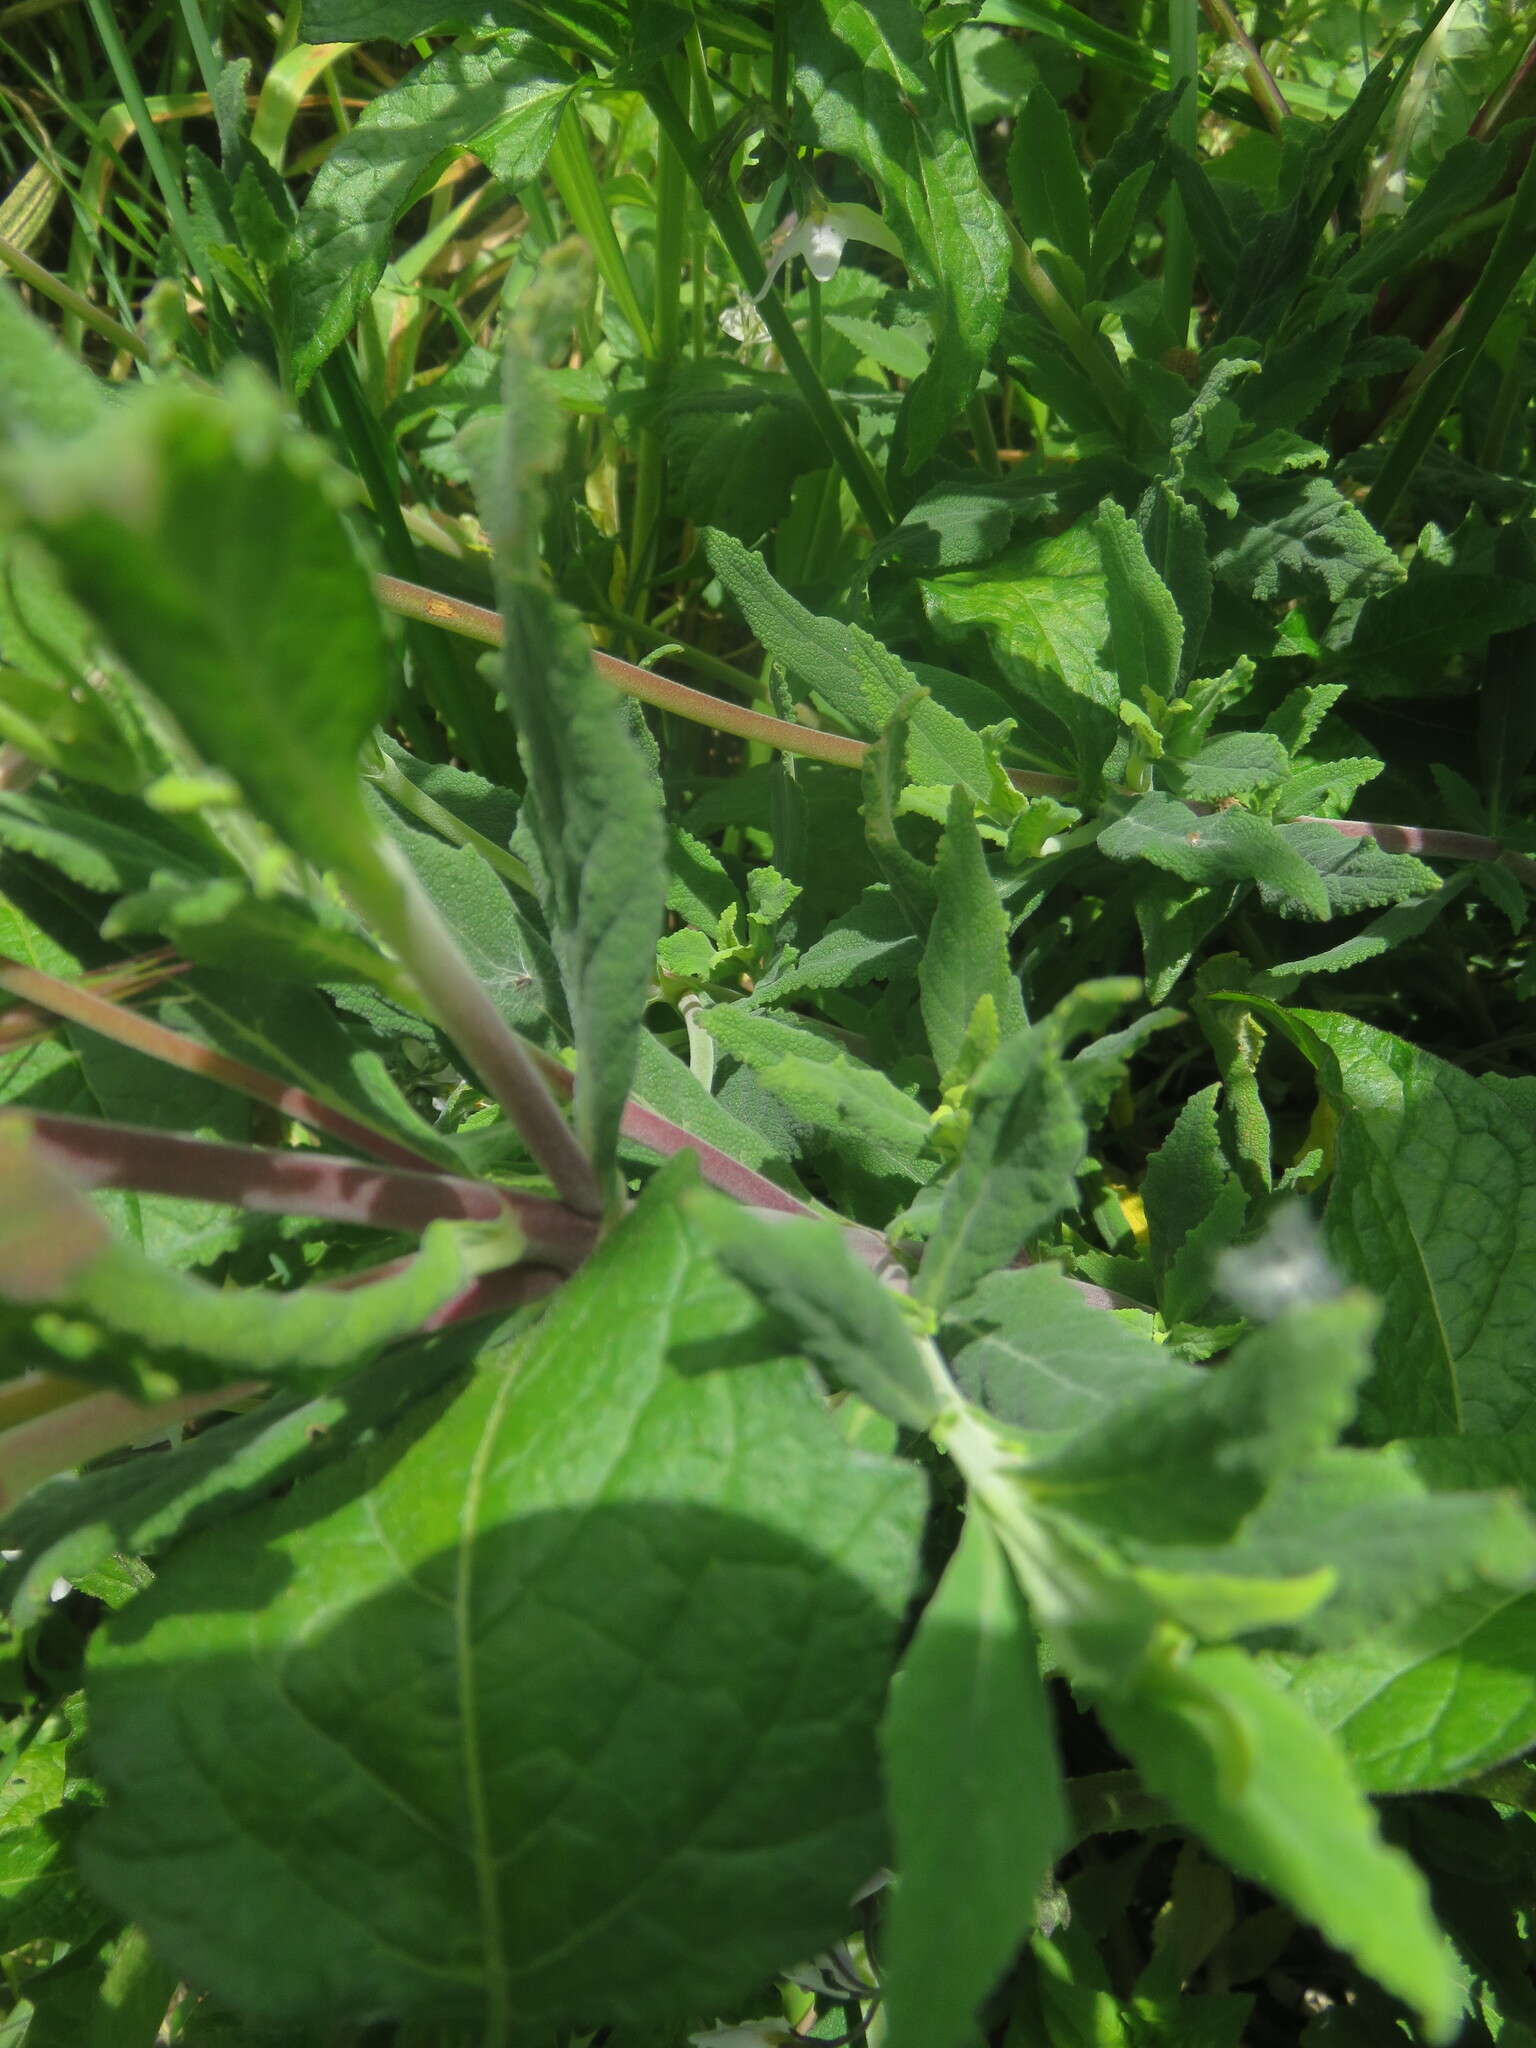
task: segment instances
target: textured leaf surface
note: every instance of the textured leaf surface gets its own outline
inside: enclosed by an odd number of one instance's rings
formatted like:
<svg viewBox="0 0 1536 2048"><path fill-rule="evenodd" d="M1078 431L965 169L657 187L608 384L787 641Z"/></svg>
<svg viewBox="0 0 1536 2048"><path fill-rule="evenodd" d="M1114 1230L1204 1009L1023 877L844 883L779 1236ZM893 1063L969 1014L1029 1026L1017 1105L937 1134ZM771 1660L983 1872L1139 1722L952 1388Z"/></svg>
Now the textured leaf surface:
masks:
<svg viewBox="0 0 1536 2048"><path fill-rule="evenodd" d="M572 84L571 75L552 55L448 49L435 53L392 88L376 96L326 159L305 199L284 275L295 379L301 391L343 337L383 272L394 222L460 152L474 153L506 187L515 187L537 174L553 141ZM439 12L416 8L433 25Z"/></svg>
<svg viewBox="0 0 1536 2048"><path fill-rule="evenodd" d="M1536 1323L1536 1081L1469 1075L1391 1035L1334 1012L1280 1011L1263 1004L1318 1066L1323 1089L1340 1110L1338 1150L1325 1220L1328 1245L1345 1272L1380 1295L1384 1306L1376 1370L1365 1392L1362 1419L1373 1436L1497 1432L1528 1426L1536 1416L1536 1367L1529 1338Z"/></svg>
<svg viewBox="0 0 1536 2048"><path fill-rule="evenodd" d="M993 1023L1004 1040L1026 1024L1021 990L1010 960L1008 919L989 871L970 802L961 789L951 791L948 821L936 866L937 902L918 974L924 1026L942 1080L959 1058L979 1000L991 1002Z"/></svg>
<svg viewBox="0 0 1536 2048"><path fill-rule="evenodd" d="M1218 535L1224 542L1211 557L1216 577L1259 599L1362 596L1400 580L1403 573L1395 555L1360 511L1326 478L1312 477L1278 479L1246 488L1240 510Z"/></svg>
<svg viewBox="0 0 1536 2048"><path fill-rule="evenodd" d="M480 1375L431 1426L411 1423L370 1457L337 1468L260 1516L186 1544L92 1650L92 1733L109 1807L84 1848L89 1878L141 1922L179 1967L241 2007L276 2018L363 2010L475 2021L490 2035L603 2013L656 2013L737 1996L788 1955L812 1953L842 1926L847 1900L879 1855L873 1727L912 1570L923 1488L914 1472L846 1450L795 1363L716 1373L674 1370L668 1353L681 1337L710 1344L718 1289L671 1206L657 1199L622 1226L535 1333L486 1357Z"/></svg>
<svg viewBox="0 0 1536 2048"><path fill-rule="evenodd" d="M551 594L537 557L543 472L552 455L550 401L535 369L508 355L505 442L480 445L477 482L482 514L495 543L498 596L505 624L504 685L529 783L522 815L542 865L548 915L572 1019L577 1057L575 1128L605 1183L612 1175L623 1108L633 1082L642 1015L648 1000L666 888L666 863L659 788L627 727L619 698L596 674L580 619Z"/></svg>
<svg viewBox="0 0 1536 2048"><path fill-rule="evenodd" d="M325 458L317 445L293 433L275 395L242 378L226 402L168 383L136 397L101 427L8 478L80 601L209 763L224 770L288 843L323 866L347 867L370 838L355 775L358 749L388 702L384 642L369 580L321 480Z"/></svg>
<svg viewBox="0 0 1536 2048"><path fill-rule="evenodd" d="M1033 1630L1007 1562L981 1510L970 1510L955 1554L923 1615L897 1681L882 1735L898 1873L883 1949L891 2048L957 2048L970 2040L974 2012L1033 1925L1036 1896L1066 1835L1066 1820Z"/></svg>
<svg viewBox="0 0 1536 2048"><path fill-rule="evenodd" d="M1207 885L1246 879L1266 884L1274 891L1278 904L1321 919L1329 915L1329 895L1316 869L1268 821L1235 809L1204 817L1159 791L1143 796L1127 814L1100 832L1098 845L1116 860L1145 860L1188 883Z"/></svg>
<svg viewBox="0 0 1536 2048"><path fill-rule="evenodd" d="M1418 2012L1430 2038L1443 2043L1454 2034L1460 2001L1450 1953L1430 1914L1427 1887L1409 1858L1382 1843L1374 1811L1353 1780L1341 1751L1309 1715L1238 1651L1201 1650L1159 1684L1142 1688L1132 1702L1101 1701L1101 1710L1114 1740L1134 1759L1145 1781L1234 1868L1264 1884Z"/></svg>
<svg viewBox="0 0 1536 2048"><path fill-rule="evenodd" d="M797 86L819 145L855 162L877 188L885 219L896 235L914 279L921 285L934 339L929 369L912 387L902 415L901 437L909 466L925 459L974 391L999 327L1010 261L1004 216L980 174L969 136L955 125L926 50L920 22L903 0L791 0L789 33Z"/></svg>

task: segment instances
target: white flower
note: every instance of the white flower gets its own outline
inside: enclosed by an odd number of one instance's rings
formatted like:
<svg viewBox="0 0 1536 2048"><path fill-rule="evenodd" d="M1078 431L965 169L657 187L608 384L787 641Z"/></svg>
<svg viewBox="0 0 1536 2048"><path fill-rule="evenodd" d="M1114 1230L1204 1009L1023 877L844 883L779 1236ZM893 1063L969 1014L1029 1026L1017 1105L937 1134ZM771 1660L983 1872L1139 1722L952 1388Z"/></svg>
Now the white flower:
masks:
<svg viewBox="0 0 1536 2048"><path fill-rule="evenodd" d="M826 282L837 272L847 240L864 241L900 258L902 250L878 213L857 203L832 206L816 205L804 219L790 213L774 234L764 285L754 297L754 304L764 296L785 264L796 256L803 256L811 273L818 282Z"/></svg>
<svg viewBox="0 0 1536 2048"><path fill-rule="evenodd" d="M742 297L721 314L719 323L723 332L733 340L745 346L757 346L770 340L768 327L757 311L755 301Z"/></svg>

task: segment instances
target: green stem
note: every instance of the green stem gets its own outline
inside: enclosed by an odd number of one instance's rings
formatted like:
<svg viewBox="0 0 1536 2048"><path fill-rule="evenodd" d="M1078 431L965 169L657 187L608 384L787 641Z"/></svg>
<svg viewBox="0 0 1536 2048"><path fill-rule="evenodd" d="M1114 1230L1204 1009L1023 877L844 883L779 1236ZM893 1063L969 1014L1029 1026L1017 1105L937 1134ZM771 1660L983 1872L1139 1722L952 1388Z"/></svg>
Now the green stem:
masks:
<svg viewBox="0 0 1536 2048"><path fill-rule="evenodd" d="M1195 257L1193 237L1179 191L1173 186L1166 201L1163 282L1164 318L1174 345L1180 347L1187 345L1192 304ZM1198 64L1198 0L1169 0L1169 60L1172 85L1184 88L1170 123L1171 140L1193 157L1196 151L1198 122L1196 79Z"/></svg>
<svg viewBox="0 0 1536 2048"><path fill-rule="evenodd" d="M366 779L377 785L391 800L453 845L472 848L504 879L530 895L537 894L532 873L521 860L463 822L414 783L381 747L372 763L364 771Z"/></svg>
<svg viewBox="0 0 1536 2048"><path fill-rule="evenodd" d="M1201 0L1213 27L1243 54L1245 75L1251 95L1274 131L1278 133L1284 120L1290 117L1291 108L1283 92L1265 63L1256 44L1243 28L1229 0Z"/></svg>
<svg viewBox="0 0 1536 2048"><path fill-rule="evenodd" d="M548 161L551 177L573 224L591 249L605 287L634 333L642 354L649 359L655 354L651 332L588 153L578 111L573 101L564 110Z"/></svg>
<svg viewBox="0 0 1536 2048"><path fill-rule="evenodd" d="M181 12L187 33L205 88L211 97L215 95L222 68L219 56L209 35L202 11L201 0L181 0Z"/></svg>
<svg viewBox="0 0 1536 2048"><path fill-rule="evenodd" d="M1006 222L1010 239L1012 269L1036 307L1061 338L1089 378L1117 429L1123 432L1130 422L1130 409L1123 374L1117 362L1059 292L1011 220Z"/></svg>
<svg viewBox="0 0 1536 2048"><path fill-rule="evenodd" d="M844 475L860 509L875 534L884 534L895 522L885 487L861 445L855 440L804 349L781 297L770 287L758 301L758 308L783 362L822 433L831 456ZM762 257L743 208L732 189L712 190L706 168L682 109L665 75L654 70L645 81L644 91L658 121L673 142L743 282L753 292L761 291L766 278Z"/></svg>
<svg viewBox="0 0 1536 2048"><path fill-rule="evenodd" d="M1446 356L1422 386L1363 506L1367 516L1383 528L1399 503L1488 340L1494 324L1536 253L1536 155L1533 151L1524 168L1509 212L1487 263L1464 308Z"/></svg>
<svg viewBox="0 0 1536 2048"><path fill-rule="evenodd" d="M150 362L150 350L138 335L105 313L72 287L58 279L9 241L0 237L0 263L44 297L75 317L115 347L126 351L142 364Z"/></svg>

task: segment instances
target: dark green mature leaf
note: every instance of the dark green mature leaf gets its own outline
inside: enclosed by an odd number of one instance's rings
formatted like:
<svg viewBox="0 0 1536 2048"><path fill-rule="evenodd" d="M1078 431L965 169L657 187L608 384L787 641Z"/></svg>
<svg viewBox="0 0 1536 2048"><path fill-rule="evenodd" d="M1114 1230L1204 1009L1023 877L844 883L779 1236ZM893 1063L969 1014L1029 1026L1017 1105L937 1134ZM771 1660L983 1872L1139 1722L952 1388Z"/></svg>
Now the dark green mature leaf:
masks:
<svg viewBox="0 0 1536 2048"><path fill-rule="evenodd" d="M958 2048L972 2039L973 2014L1034 1924L1037 1895L1066 1836L1066 1818L1033 1630L1007 1561L981 1508L970 1508L957 1549L919 1624L897 1680L882 1732L898 1878L882 1945L891 2048Z"/></svg>
<svg viewBox="0 0 1536 2048"><path fill-rule="evenodd" d="M536 176L551 146L574 81L572 72L546 49L519 45L514 52L443 49L406 74L399 84L375 97L326 159L302 207L281 281L296 386L301 392L341 340L382 275L394 224L415 198L430 189L450 160L465 150L479 157L496 178L511 189Z"/></svg>
<svg viewBox="0 0 1536 2048"><path fill-rule="evenodd" d="M1276 893L1278 908L1323 919L1331 913L1327 890L1316 868L1296 851L1273 824L1250 813L1231 810L1204 817L1160 791L1141 797L1129 812L1099 833L1098 846L1116 860L1145 860L1188 883L1207 885L1243 880L1267 883Z"/></svg>
<svg viewBox="0 0 1536 2048"><path fill-rule="evenodd" d="M993 1272L944 1315L954 1376L964 1391L1009 1427L1040 1436L1079 1430L1100 1420L1121 1403L1192 1386L1197 1371L1116 1316L1090 1305L1072 1283L1051 1266Z"/></svg>
<svg viewBox="0 0 1536 2048"><path fill-rule="evenodd" d="M814 616L780 587L769 574L762 559L729 536L712 530L703 536L707 558L768 655L806 687L816 692L856 734L874 739L918 689L916 678L902 660L860 627ZM909 707L908 778L921 784L962 784L978 797L986 794L989 782L982 742L950 711L920 695Z"/></svg>
<svg viewBox="0 0 1536 2048"><path fill-rule="evenodd" d="M1329 1249L1349 1276L1378 1292L1384 1305L1378 1367L1365 1392L1361 1419L1372 1437L1497 1432L1528 1426L1536 1412L1536 1372L1529 1339L1536 1316L1536 1082L1491 1075L1475 1078L1394 1036L1335 1013L1283 1009L1261 999L1255 1007L1278 1025L1316 1066L1323 1091L1340 1113L1336 1161L1325 1220Z"/></svg>
<svg viewBox="0 0 1536 2048"><path fill-rule="evenodd" d="M1169 1136L1149 1160L1141 1189L1147 1219L1150 1254L1165 1318L1171 1325L1196 1318L1206 1305L1213 1286L1215 1257L1235 1241L1246 1218L1247 1204L1243 1186L1224 1152L1217 1114L1220 1085L1213 1084L1186 1102Z"/></svg>
<svg viewBox="0 0 1536 2048"><path fill-rule="evenodd" d="M415 1424L256 1515L187 1543L91 1649L92 1743L109 1806L82 1848L89 1879L139 1920L179 1968L244 2010L274 2020L370 2011L505 2031L717 2006L833 1936L880 1850L873 1728L913 1571L924 1489L915 1472L846 1448L795 1361L725 1372L676 1371L668 1354L680 1336L707 1347L720 1317L719 1278L663 1194L623 1222L537 1330L487 1354L471 1386L424 1432Z"/></svg>
<svg viewBox="0 0 1536 2048"><path fill-rule="evenodd" d="M960 1055L980 1000L991 1002L990 1024L1004 1040L1026 1024L1022 993L1008 953L1009 922L988 869L972 806L965 792L956 786L951 792L948 822L936 865L937 903L918 972L923 1020L941 1080L951 1071Z"/></svg>
<svg viewBox="0 0 1536 2048"><path fill-rule="evenodd" d="M768 1309L783 1329L786 1343L808 1356L836 1385L849 1389L902 1426L915 1431L927 1430L952 1396L940 1371L926 1363L894 1293L850 1253L835 1225L824 1220L752 1214L726 1199L702 1194L686 1200L686 1210L726 1269Z"/></svg>
<svg viewBox="0 0 1536 2048"><path fill-rule="evenodd" d="M461 1327L393 1349L378 1362L310 1400L276 1394L249 1413L205 1427L161 1457L129 1459L82 1474L59 1474L30 1491L0 1522L7 1554L0 1575L0 1604L18 1630L33 1625L48 1608L51 1588L60 1576L80 1578L114 1554L151 1558L185 1535L255 1505L387 1427L410 1406L433 1397L445 1382L466 1372L486 1333Z"/></svg>
<svg viewBox="0 0 1536 2048"><path fill-rule="evenodd" d="M538 544L543 475L554 453L551 404L538 372L512 352L507 357L505 446L476 445L481 512L495 544L498 597L505 624L504 686L529 781L522 819L538 848L557 959L565 982L577 1054L575 1126L602 1179L612 1174L622 1110L632 1084L642 1015L648 999L667 881L659 789L627 728L619 700L593 669L588 641L576 616L552 595L540 569Z"/></svg>
<svg viewBox="0 0 1536 2048"><path fill-rule="evenodd" d="M926 48L919 20L903 0L787 0L789 43L796 65L796 85L818 144L856 163L871 180L922 296L934 336L930 365L905 400L899 431L900 463L911 468L925 459L972 395L997 335L1010 265L1006 223L979 170L969 136L955 125Z"/></svg>
<svg viewBox="0 0 1536 2048"><path fill-rule="evenodd" d="M322 866L350 867L372 840L355 776L358 748L388 703L384 640L368 578L329 495L327 459L318 445L293 432L275 394L243 374L218 398L169 382L137 395L98 428L52 451L48 462L15 463L6 471L5 488L52 550L74 594L208 762L224 770L290 845Z"/></svg>
<svg viewBox="0 0 1536 2048"><path fill-rule="evenodd" d="M917 962L921 945L892 890L882 883L866 888L851 909L828 924L824 932L799 957L776 966L754 986L753 1002L782 1002L816 989L855 989L871 979L886 980L905 976Z"/></svg>
<svg viewBox="0 0 1536 2048"><path fill-rule="evenodd" d="M1086 277L1090 261L1091 229L1088 192L1069 125L1054 94L1037 84L1020 110L1008 158L1008 176L1021 233L1032 243L1043 241L1070 259Z"/></svg>
<svg viewBox="0 0 1536 2048"><path fill-rule="evenodd" d="M1449 1951L1430 1914L1426 1884L1406 1855L1383 1844L1374 1812L1355 1782L1340 1749L1303 1709L1280 1692L1242 1652L1222 1648L1201 1650L1142 1685L1131 1699L1103 1698L1099 1708L1113 1738L1135 1762L1144 1780L1234 1868L1268 1887L1416 2011L1431 2041L1446 2042L1455 2033L1460 2000Z"/></svg>
<svg viewBox="0 0 1536 2048"><path fill-rule="evenodd" d="M1328 598L1333 601L1365 595L1402 579L1403 568L1378 532L1332 482L1322 477L1287 477L1249 484L1242 491L1240 508L1227 525L1217 529L1211 566L1217 578L1243 594L1265 599Z"/></svg>

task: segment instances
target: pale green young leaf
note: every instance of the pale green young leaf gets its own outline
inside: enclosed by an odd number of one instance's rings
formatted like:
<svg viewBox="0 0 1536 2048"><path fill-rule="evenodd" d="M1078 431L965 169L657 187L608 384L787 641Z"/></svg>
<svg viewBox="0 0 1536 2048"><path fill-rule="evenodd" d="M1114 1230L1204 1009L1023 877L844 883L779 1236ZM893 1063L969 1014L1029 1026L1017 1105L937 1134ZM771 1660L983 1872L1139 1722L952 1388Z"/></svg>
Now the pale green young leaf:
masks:
<svg viewBox="0 0 1536 2048"><path fill-rule="evenodd" d="M0 285L0 440L9 440L26 433L69 438L98 426L112 399L120 396L113 386L89 374L83 364L62 347L48 326L25 310L9 282Z"/></svg>
<svg viewBox="0 0 1536 2048"><path fill-rule="evenodd" d="M898 240L933 331L929 369L911 388L898 425L899 464L910 469L927 458L974 392L998 331L1010 265L1006 222L979 169L968 134L956 126L923 39L921 23L904 0L788 0L789 46L796 63L796 88L819 146L857 164L879 192L883 217Z"/></svg>
<svg viewBox="0 0 1536 2048"><path fill-rule="evenodd" d="M1317 1067L1323 1092L1339 1112L1337 1154L1325 1219L1328 1247L1344 1272L1379 1295L1384 1307L1377 1369L1365 1393L1362 1420L1371 1437L1498 1432L1526 1427L1536 1413L1536 1377L1528 1337L1536 1315L1536 1082L1493 1075L1472 1076L1392 1035L1340 1014L1282 1008L1262 1000L1257 1005Z"/></svg>
<svg viewBox="0 0 1536 2048"><path fill-rule="evenodd" d="M1383 1843L1374 1811L1354 1780L1341 1750L1300 1705L1283 1694L1241 1651L1209 1648L1166 1670L1125 1698L1105 1696L1098 1705L1113 1739L1134 1761L1144 1781L1234 1869L1268 1888L1416 2012L1430 2041L1448 2042L1456 2030L1461 1999L1450 1952L1431 1915L1426 1884L1408 1857Z"/></svg>
<svg viewBox="0 0 1536 2048"><path fill-rule="evenodd" d="M1190 803L1215 803L1234 796L1250 794L1283 781L1290 762L1283 745L1274 734L1262 732L1227 733L1207 743L1193 759L1167 758L1160 766L1159 775L1179 798Z"/></svg>
<svg viewBox="0 0 1536 2048"><path fill-rule="evenodd" d="M948 820L936 865L937 902L918 971L924 1025L941 1080L954 1068L979 1001L989 997L1001 1037L1006 1039L1026 1024L1021 989L1008 954L1009 921L988 868L971 801L957 786L951 792Z"/></svg>
<svg viewBox="0 0 1536 2048"><path fill-rule="evenodd" d="M845 1446L796 1360L704 1373L671 1356L684 1328L695 1353L739 1305L664 1195L625 1219L537 1328L487 1352L471 1385L425 1430L419 1418L271 1506L179 1546L155 1583L91 1645L92 1747L110 1802L81 1849L91 1882L145 1927L178 1969L243 2011L282 2027L369 2011L504 2038L512 2024L549 2031L602 2013L639 2021L727 2007L793 1955L814 1954L844 1928L848 1900L880 1856L881 1831L874 1728L915 1566L925 1490L915 1471Z"/></svg>
<svg viewBox="0 0 1536 2048"><path fill-rule="evenodd" d="M1169 703L1178 691L1184 630L1170 590L1153 568L1136 525L1111 498L1101 505L1092 526L1104 567L1112 657L1121 693L1145 704L1152 696Z"/></svg>
<svg viewBox="0 0 1536 2048"><path fill-rule="evenodd" d="M280 281L296 385L301 392L343 338L384 271L393 225L416 198L430 189L446 166L463 151L473 154L510 190L536 176L552 144L574 80L566 66L539 45L514 50L440 50L370 101L359 119L328 155L304 201Z"/></svg>
<svg viewBox="0 0 1536 2048"><path fill-rule="evenodd" d="M370 857L371 837L355 773L359 747L387 706L388 689L383 632L366 571L328 494L326 459L318 445L293 431L275 393L242 374L221 398L168 383L137 395L97 428L36 460L8 465L4 487L59 562L73 594L210 765L222 769L288 844L322 866L346 868Z"/></svg>
<svg viewBox="0 0 1536 2048"><path fill-rule="evenodd" d="M539 371L512 350L506 359L506 424L476 442L473 453L481 512L495 547L498 596L505 629L504 689L529 781L521 820L538 851L550 927L569 1005L577 1057L575 1129L605 1185L613 1173L620 1117L632 1083L643 1012L648 1001L666 887L666 857L659 788L629 731L619 698L593 669L589 643L577 617L549 591L537 554L544 474L553 456L552 403Z"/></svg>
<svg viewBox="0 0 1536 2048"><path fill-rule="evenodd" d="M881 1736L898 1875L882 1948L890 2048L960 2048L971 2041L974 2013L1035 1923L1037 1895L1066 1839L1067 1823L1033 1629L1007 1561L981 1507L970 1507L957 1549L923 1614L892 1693Z"/></svg>

